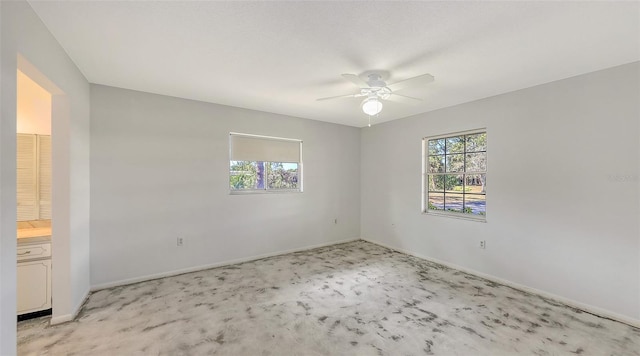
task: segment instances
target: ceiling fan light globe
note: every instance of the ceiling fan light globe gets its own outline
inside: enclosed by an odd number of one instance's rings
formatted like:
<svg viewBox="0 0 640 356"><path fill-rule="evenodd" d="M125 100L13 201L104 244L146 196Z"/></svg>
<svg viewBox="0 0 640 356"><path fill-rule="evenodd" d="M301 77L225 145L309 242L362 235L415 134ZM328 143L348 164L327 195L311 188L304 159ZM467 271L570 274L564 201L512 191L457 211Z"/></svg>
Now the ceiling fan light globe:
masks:
<svg viewBox="0 0 640 356"><path fill-rule="evenodd" d="M370 116L372 116L376 115L381 112L383 106L381 102L376 98L368 98L363 101L362 105L362 109L364 113Z"/></svg>

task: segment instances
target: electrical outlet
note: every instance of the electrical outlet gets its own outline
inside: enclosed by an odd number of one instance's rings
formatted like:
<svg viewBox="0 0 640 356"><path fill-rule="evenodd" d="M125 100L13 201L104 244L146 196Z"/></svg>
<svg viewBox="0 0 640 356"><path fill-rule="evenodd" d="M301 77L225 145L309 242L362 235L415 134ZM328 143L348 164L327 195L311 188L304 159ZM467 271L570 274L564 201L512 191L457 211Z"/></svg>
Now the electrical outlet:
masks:
<svg viewBox="0 0 640 356"><path fill-rule="evenodd" d="M182 246L184 245L184 241L185 242L183 237L177 237L177 246L181 247Z"/></svg>
<svg viewBox="0 0 640 356"><path fill-rule="evenodd" d="M486 247L486 241L484 240L480 240L480 246L478 246L482 249L485 249Z"/></svg>

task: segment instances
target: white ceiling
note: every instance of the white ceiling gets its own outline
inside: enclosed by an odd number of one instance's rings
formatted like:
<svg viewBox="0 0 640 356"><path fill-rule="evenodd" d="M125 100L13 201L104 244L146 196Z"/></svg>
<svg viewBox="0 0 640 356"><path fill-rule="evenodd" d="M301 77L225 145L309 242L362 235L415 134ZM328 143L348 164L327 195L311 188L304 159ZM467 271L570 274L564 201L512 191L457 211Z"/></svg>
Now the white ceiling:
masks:
<svg viewBox="0 0 640 356"><path fill-rule="evenodd" d="M423 102L412 105L387 102L375 123L392 120L622 64L640 60L640 2L340 2L152 1L31 1L31 5L90 82L149 92L361 127L368 123L360 108L360 100L352 98L317 102L317 98L358 92L356 87L340 77L342 73L360 74L373 68L390 72L388 83L427 73L435 75L436 81L423 87L402 90L401 94L423 98Z"/></svg>

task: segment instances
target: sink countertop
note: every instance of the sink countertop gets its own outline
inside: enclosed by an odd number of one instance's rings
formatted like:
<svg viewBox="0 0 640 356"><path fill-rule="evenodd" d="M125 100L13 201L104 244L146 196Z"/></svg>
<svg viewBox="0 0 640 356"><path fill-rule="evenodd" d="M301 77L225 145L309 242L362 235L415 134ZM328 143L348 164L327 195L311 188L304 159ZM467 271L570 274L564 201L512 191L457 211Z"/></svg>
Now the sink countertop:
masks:
<svg viewBox="0 0 640 356"><path fill-rule="evenodd" d="M17 229L17 239L36 237L51 236L51 227L39 227L37 228Z"/></svg>
<svg viewBox="0 0 640 356"><path fill-rule="evenodd" d="M51 238L51 227L43 227L39 228L17 229L17 241L19 245L34 243L50 242Z"/></svg>

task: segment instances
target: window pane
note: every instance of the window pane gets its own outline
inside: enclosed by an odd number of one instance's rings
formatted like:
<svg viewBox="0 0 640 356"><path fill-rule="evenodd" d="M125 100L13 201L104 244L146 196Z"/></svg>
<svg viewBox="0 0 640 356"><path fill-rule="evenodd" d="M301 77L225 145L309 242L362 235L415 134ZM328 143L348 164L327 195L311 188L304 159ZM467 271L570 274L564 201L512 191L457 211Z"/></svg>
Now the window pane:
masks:
<svg viewBox="0 0 640 356"><path fill-rule="evenodd" d="M257 177L257 162L253 161L230 161L230 188L233 190L256 189Z"/></svg>
<svg viewBox="0 0 640 356"><path fill-rule="evenodd" d="M463 175L444 175L445 191L449 193L462 193L463 177Z"/></svg>
<svg viewBox="0 0 640 356"><path fill-rule="evenodd" d="M474 174L470 175L466 175L465 181L466 189L466 193L485 194L486 192L486 174Z"/></svg>
<svg viewBox="0 0 640 356"><path fill-rule="evenodd" d="M267 163L268 171L268 189L298 189L298 163L269 162Z"/></svg>
<svg viewBox="0 0 640 356"><path fill-rule="evenodd" d="M481 134L466 135L466 151L469 152L486 151L486 133L479 133Z"/></svg>
<svg viewBox="0 0 640 356"><path fill-rule="evenodd" d="M463 195L461 194L445 194L445 210L449 211L462 212L463 210Z"/></svg>
<svg viewBox="0 0 640 356"><path fill-rule="evenodd" d="M446 158L446 172L463 172L464 170L464 155L462 154L455 154L451 155L447 155Z"/></svg>
<svg viewBox="0 0 640 356"><path fill-rule="evenodd" d="M486 152L482 152L478 153L470 153L466 155L466 171L475 172L482 172L486 171Z"/></svg>
<svg viewBox="0 0 640 356"><path fill-rule="evenodd" d="M429 172L432 173L439 173L444 172L445 166L445 156L443 155L437 155L435 156L429 156Z"/></svg>
<svg viewBox="0 0 640 356"><path fill-rule="evenodd" d="M444 208L444 194L434 193L429 193L428 208L430 210L443 210Z"/></svg>
<svg viewBox="0 0 640 356"><path fill-rule="evenodd" d="M443 192L445 187L445 176L443 175L429 175L428 178L428 190L430 191Z"/></svg>
<svg viewBox="0 0 640 356"><path fill-rule="evenodd" d="M464 136L456 136L458 137L454 137L446 138L446 152L447 154L452 153L460 153L464 152Z"/></svg>
<svg viewBox="0 0 640 356"><path fill-rule="evenodd" d="M429 155L433 155L444 154L445 152L445 139L438 139L434 140L428 140L428 145Z"/></svg>
<svg viewBox="0 0 640 356"><path fill-rule="evenodd" d="M476 215L486 215L486 195L466 194L465 197L465 213Z"/></svg>
<svg viewBox="0 0 640 356"><path fill-rule="evenodd" d="M255 163L257 168L256 175L256 189L265 189L265 185L266 169L267 163L263 161L259 161Z"/></svg>

